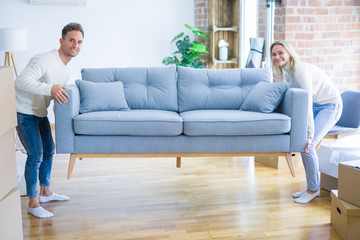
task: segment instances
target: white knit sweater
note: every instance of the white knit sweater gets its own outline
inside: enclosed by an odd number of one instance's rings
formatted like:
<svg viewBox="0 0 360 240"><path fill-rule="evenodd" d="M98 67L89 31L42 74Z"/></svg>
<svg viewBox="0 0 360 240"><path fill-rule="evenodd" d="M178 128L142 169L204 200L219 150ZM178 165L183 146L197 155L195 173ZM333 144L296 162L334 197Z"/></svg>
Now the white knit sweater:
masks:
<svg viewBox="0 0 360 240"><path fill-rule="evenodd" d="M330 79L320 68L315 65L309 63L301 62L296 65L295 71L291 71L288 63L283 69L284 77L285 81L290 82L292 87L305 89L309 93L308 108L308 136L313 138L314 134L314 123L313 112L312 107L313 103L322 104L335 103L342 104L342 100L340 94L338 90L334 84Z"/></svg>
<svg viewBox="0 0 360 240"><path fill-rule="evenodd" d="M47 116L47 108L50 104L51 96L51 89L53 85L60 84L65 85L70 75L70 70L68 66L64 65L59 55L58 50L54 49L54 50L34 56L20 75L15 82L17 112L43 117Z"/></svg>

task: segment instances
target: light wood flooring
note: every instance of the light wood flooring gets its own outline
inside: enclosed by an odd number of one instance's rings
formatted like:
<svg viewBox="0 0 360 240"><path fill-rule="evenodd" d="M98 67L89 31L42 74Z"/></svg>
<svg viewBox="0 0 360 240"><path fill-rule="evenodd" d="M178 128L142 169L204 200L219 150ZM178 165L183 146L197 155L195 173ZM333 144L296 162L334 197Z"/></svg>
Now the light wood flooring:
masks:
<svg viewBox="0 0 360 240"><path fill-rule="evenodd" d="M294 204L291 194L305 188L305 179L302 165L295 167L297 178L292 178L287 168L274 169L256 162L251 158L183 158L181 169L175 168L175 158L143 159L84 159L76 162L72 178L67 181L66 176L69 155L56 155L53 162L52 187L54 192L70 196L72 200L65 202L52 202L41 205L56 215L50 219L38 219L26 213L27 197L21 198L23 218L24 239L63 240L90 240L94 239L105 240L159 240L164 239L193 240L268 239L341 239L330 223L331 200L327 191L321 191L322 196L307 204Z"/></svg>

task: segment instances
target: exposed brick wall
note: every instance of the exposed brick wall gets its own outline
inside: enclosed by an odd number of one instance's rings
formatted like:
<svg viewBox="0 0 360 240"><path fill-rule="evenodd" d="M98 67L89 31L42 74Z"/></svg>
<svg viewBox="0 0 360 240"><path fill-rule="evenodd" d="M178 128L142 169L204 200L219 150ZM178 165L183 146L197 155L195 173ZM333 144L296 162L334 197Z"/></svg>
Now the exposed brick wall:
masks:
<svg viewBox="0 0 360 240"><path fill-rule="evenodd" d="M266 0L260 0L259 7L259 12L258 17L259 15L258 24L258 33L259 37L265 38L266 36L266 8L265 3L266 5Z"/></svg>
<svg viewBox="0 0 360 240"><path fill-rule="evenodd" d="M280 5L276 5L275 13L274 40L284 39L293 45L299 54L302 60L308 62L316 64L327 73L337 86L341 92L345 90L355 90L360 91L360 0L282 0ZM204 32L208 33L208 0L194 0L195 4L195 25L201 28ZM259 0L259 37L266 37L266 0Z"/></svg>
<svg viewBox="0 0 360 240"><path fill-rule="evenodd" d="M208 0L194 0L195 8L195 26L200 28L201 29L207 34L208 34L208 23L209 25L208 16Z"/></svg>
<svg viewBox="0 0 360 240"><path fill-rule="evenodd" d="M360 91L360 0L282 0L281 4L276 6L275 15L274 40L284 39L294 46L303 61L315 64L325 71L338 87L341 92L345 90L355 90ZM266 33L265 32L266 10L265 6L266 0L260 0L259 19L259 36L264 37Z"/></svg>
<svg viewBox="0 0 360 240"><path fill-rule="evenodd" d="M195 27L197 27L201 29L205 34L209 35L209 26L208 11L209 5L208 0L194 0L195 8L194 6L195 15L194 13L195 19ZM203 38L201 39L196 39L208 46L207 48L209 51L209 41ZM209 56L205 54L203 54L202 57L207 60L209 59Z"/></svg>

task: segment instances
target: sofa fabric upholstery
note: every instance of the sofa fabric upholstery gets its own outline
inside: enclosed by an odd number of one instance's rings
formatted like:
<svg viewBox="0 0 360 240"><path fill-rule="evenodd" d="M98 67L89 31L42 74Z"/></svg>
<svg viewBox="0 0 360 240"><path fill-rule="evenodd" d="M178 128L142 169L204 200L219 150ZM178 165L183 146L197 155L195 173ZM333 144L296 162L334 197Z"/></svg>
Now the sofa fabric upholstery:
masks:
<svg viewBox="0 0 360 240"><path fill-rule="evenodd" d="M279 152L286 153L303 151L307 141L307 91L300 89L290 88L285 92L282 100L274 112L266 113L239 110L247 97L256 84L260 82L269 82L271 78L271 69L195 69L179 67L177 72L175 67L151 67L147 68L112 68L82 69L82 76L83 80L99 83L105 83L121 81L123 84L125 97L130 110L126 111L94 111L80 114L80 92L77 86L69 85L66 90L70 97L69 102L65 104L59 104L55 101L55 111L56 149L57 153L85 154L90 153L166 153L218 153Z"/></svg>
<svg viewBox="0 0 360 240"><path fill-rule="evenodd" d="M193 111L182 112L180 115L184 121L184 134L191 136L233 136L240 135L244 136L259 135L284 134L290 132L291 118L285 115L277 113L267 114L255 112L250 112L235 110L197 110Z"/></svg>
<svg viewBox="0 0 360 240"><path fill-rule="evenodd" d="M81 72L83 80L94 82L108 82L121 81L124 86L124 90L127 103L130 109L156 109L161 110L178 111L176 77L176 69L173 65L169 67L142 67L120 68L84 68Z"/></svg>
<svg viewBox="0 0 360 240"><path fill-rule="evenodd" d="M239 110L252 111L257 112L270 113L274 111L280 103L286 90L290 87L290 83L284 82L277 82L273 83L267 82L260 82L256 84L247 97Z"/></svg>
<svg viewBox="0 0 360 240"><path fill-rule="evenodd" d="M305 134L304 129L307 129L307 119L304 119L305 116L307 116L307 106L304 106L304 102L306 105L308 100L307 101L308 94L305 90L297 88L289 88L286 92L281 103L280 103L278 107L275 111L286 115L291 117L291 128L289 132L290 136L290 148L292 152L303 152L305 146L304 144L307 140L307 130Z"/></svg>
<svg viewBox="0 0 360 240"><path fill-rule="evenodd" d="M183 135L175 136L145 136L141 137L137 136L97 136L75 135L75 148L77 153L178 153L179 155L182 153L207 153L262 152L287 152L290 147L290 136L287 134L283 134L279 135L249 136L187 136Z"/></svg>
<svg viewBox="0 0 360 240"><path fill-rule="evenodd" d="M183 131L183 122L181 117L175 112L160 110L140 110L127 111L116 111L94 112L79 115L73 118L75 134L84 135L95 135L99 136L114 135L139 136L175 136L180 135Z"/></svg>
<svg viewBox="0 0 360 240"><path fill-rule="evenodd" d="M179 111L181 112L195 110L217 109L238 110L252 89L259 81L270 82L270 69L196 69L181 67L179 67L178 72Z"/></svg>
<svg viewBox="0 0 360 240"><path fill-rule="evenodd" d="M80 92L80 113L84 113L98 111L118 111L129 110L124 94L124 90L122 82L98 83L80 80L76 80L75 82Z"/></svg>

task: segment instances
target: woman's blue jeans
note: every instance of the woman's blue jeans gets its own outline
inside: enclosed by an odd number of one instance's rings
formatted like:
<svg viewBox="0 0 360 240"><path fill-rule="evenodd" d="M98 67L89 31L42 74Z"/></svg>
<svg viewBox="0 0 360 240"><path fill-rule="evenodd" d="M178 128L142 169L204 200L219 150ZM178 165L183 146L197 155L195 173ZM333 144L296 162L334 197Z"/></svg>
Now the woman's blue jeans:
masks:
<svg viewBox="0 0 360 240"><path fill-rule="evenodd" d="M342 104L322 104L324 105L313 103L314 127L314 137L310 146L308 154L303 153L301 154L303 163L305 169L307 184L307 189L314 191L319 190L319 176L318 157L316 152L316 148L317 144L321 141L328 132L336 123L339 119L341 115L342 111Z"/></svg>
<svg viewBox="0 0 360 240"><path fill-rule="evenodd" d="M47 117L40 118L32 115L17 113L18 126L16 128L20 139L27 153L27 159L25 169L25 176L27 192L27 196L31 198L37 197L37 179L39 176L40 186L50 186L50 177L55 146L53 140L49 121Z"/></svg>

